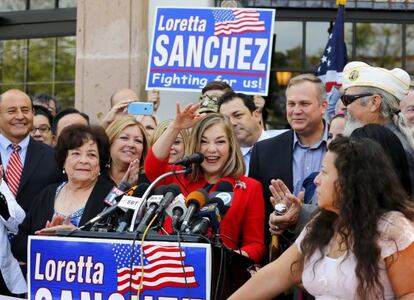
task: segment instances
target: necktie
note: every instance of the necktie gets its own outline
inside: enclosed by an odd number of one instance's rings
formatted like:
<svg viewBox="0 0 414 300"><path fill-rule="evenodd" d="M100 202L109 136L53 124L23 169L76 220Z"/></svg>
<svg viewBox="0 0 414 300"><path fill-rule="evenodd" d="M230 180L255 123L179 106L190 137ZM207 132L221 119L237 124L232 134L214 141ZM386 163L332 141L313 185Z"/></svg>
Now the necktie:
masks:
<svg viewBox="0 0 414 300"><path fill-rule="evenodd" d="M20 181L20 179L22 172L22 163L19 154L19 150L22 148L18 145L14 144L12 144L13 151L10 157L6 173L8 185L11 191L15 197L16 197Z"/></svg>

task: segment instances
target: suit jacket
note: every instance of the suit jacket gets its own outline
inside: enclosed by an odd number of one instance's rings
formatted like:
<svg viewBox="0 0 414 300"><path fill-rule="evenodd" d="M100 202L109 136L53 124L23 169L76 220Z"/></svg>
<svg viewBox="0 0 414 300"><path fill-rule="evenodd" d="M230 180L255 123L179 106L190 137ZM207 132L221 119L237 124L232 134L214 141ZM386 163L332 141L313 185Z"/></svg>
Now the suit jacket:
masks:
<svg viewBox="0 0 414 300"><path fill-rule="evenodd" d="M16 198L17 202L24 210L27 213L32 205L34 197L40 193L45 187L53 183L61 182L64 178L62 172L58 169L54 154L54 148L30 138L25 159L24 165ZM7 178L5 174L5 178L7 182Z"/></svg>
<svg viewBox="0 0 414 300"><path fill-rule="evenodd" d="M20 261L27 261L27 240L29 235L34 235L34 232L43 228L48 220L51 220L54 214L54 207L57 187L60 185L57 183L47 186L34 200L34 203L23 222L19 227L18 235L12 240L12 251L15 257ZM79 226L81 226L101 212L106 206L103 200L113 187L113 183L100 175L86 203L85 208L80 221Z"/></svg>
<svg viewBox="0 0 414 300"><path fill-rule="evenodd" d="M271 194L269 188L271 179L281 179L292 192L293 188L293 130L290 130L278 136L256 143L253 148L250 161L250 167L249 176L261 182L263 186L266 214L266 219L273 210L270 200ZM267 231L268 225L266 221L266 231Z"/></svg>

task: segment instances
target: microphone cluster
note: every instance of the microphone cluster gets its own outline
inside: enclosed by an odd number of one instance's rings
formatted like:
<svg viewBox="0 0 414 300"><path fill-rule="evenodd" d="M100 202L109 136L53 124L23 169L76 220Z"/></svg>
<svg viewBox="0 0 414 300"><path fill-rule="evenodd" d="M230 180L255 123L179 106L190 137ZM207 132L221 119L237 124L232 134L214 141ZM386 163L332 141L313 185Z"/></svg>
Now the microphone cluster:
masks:
<svg viewBox="0 0 414 300"><path fill-rule="evenodd" d="M209 194L205 189L199 189L190 193L184 198L177 184L172 184L165 186L160 186L154 190L146 200L141 198L145 193L149 186L148 184L141 184L131 189L125 189L120 193L121 188L117 186L117 196L113 198L113 205L107 208L84 225L81 229L89 225L94 224L91 230L123 232L127 230L131 221L133 214L137 209L143 212L138 216L133 227L137 233L144 233L148 226L152 224L150 229L152 233L157 233L164 223L167 218L171 218L171 233L192 234L207 236L218 233L221 221L230 206L233 195L233 189L232 184L226 181L218 182L216 191ZM113 196L108 195L105 199Z"/></svg>

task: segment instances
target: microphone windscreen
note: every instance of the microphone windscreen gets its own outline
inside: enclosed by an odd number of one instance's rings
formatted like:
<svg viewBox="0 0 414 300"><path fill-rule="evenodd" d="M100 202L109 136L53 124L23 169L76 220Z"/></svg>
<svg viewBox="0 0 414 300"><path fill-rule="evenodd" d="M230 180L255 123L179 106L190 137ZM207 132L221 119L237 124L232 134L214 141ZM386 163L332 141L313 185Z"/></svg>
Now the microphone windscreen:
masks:
<svg viewBox="0 0 414 300"><path fill-rule="evenodd" d="M166 186L162 185L156 188L155 189L153 195L164 195L165 193Z"/></svg>
<svg viewBox="0 0 414 300"><path fill-rule="evenodd" d="M197 189L199 190L194 191L187 195L186 202L187 207L192 203L196 203L198 207L203 207L207 201L208 197L208 195L206 191L202 189Z"/></svg>
<svg viewBox="0 0 414 300"><path fill-rule="evenodd" d="M140 184L134 188L132 193L131 196L141 198L147 189L148 189L149 185L148 183L142 183Z"/></svg>
<svg viewBox="0 0 414 300"><path fill-rule="evenodd" d="M177 184L173 183L169 185L165 188L164 195L169 192L173 193L174 197L178 196L181 192L181 191L180 187Z"/></svg>
<svg viewBox="0 0 414 300"><path fill-rule="evenodd" d="M219 192L233 192L233 188L232 184L228 181L220 181L217 185L216 191Z"/></svg>
<svg viewBox="0 0 414 300"><path fill-rule="evenodd" d="M192 161L197 164L201 164L204 160L204 155L202 153L196 152L192 155L192 156L194 160Z"/></svg>
<svg viewBox="0 0 414 300"><path fill-rule="evenodd" d="M225 211L225 205L222 199L221 199L217 197L213 197L215 198L211 198L208 202L208 204L212 204L216 203L221 215L223 215Z"/></svg>

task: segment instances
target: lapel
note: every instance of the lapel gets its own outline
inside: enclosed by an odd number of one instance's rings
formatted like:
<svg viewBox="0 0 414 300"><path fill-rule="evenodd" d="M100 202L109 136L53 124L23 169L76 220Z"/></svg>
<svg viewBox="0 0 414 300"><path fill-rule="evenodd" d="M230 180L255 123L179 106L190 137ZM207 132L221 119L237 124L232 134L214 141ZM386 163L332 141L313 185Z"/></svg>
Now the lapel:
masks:
<svg viewBox="0 0 414 300"><path fill-rule="evenodd" d="M282 137L283 141L279 144L281 148L280 148L278 152L279 156L280 169L284 173L282 177L284 180L284 182L290 190L293 190L293 130L291 130Z"/></svg>
<svg viewBox="0 0 414 300"><path fill-rule="evenodd" d="M21 177L19 186L18 193L21 191L32 175L38 166L39 163L43 155L42 146L43 145L39 143L30 138L27 151L23 169Z"/></svg>

